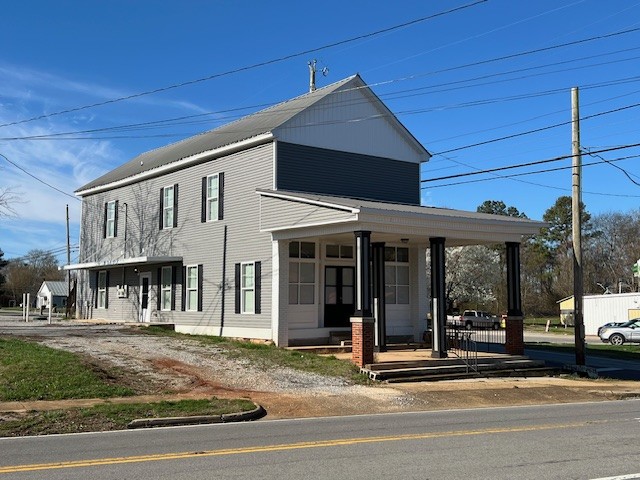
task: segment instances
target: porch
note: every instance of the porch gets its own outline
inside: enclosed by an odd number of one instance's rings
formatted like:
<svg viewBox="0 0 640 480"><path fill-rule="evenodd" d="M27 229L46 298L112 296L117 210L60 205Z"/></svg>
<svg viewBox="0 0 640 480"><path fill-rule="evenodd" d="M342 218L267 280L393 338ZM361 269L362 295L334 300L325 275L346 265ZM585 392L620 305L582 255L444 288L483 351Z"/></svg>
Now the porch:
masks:
<svg viewBox="0 0 640 480"><path fill-rule="evenodd" d="M433 356L431 348L424 345L390 344L386 352L375 352L373 363L362 366L360 371L372 380L390 383L427 382L473 378L504 377L537 377L551 375L557 371L553 368L547 367L543 361L533 360L526 356L491 352L478 352L477 362L471 367L464 358L454 355L444 358ZM343 360L351 360L352 354L350 346L327 345L312 347L289 347L297 351L313 351L322 355L331 355Z"/></svg>

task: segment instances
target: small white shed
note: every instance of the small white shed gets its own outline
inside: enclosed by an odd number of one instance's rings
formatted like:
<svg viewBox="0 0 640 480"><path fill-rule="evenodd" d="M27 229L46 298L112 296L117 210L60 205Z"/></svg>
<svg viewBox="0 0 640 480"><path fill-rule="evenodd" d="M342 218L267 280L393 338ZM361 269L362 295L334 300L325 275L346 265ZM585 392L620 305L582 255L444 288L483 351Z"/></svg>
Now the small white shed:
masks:
<svg viewBox="0 0 640 480"><path fill-rule="evenodd" d="M66 306L69 292L68 287L68 283L65 281L44 281L41 286L37 294L37 308L42 308L40 307L48 308L50 299L53 299L52 307L62 307Z"/></svg>
<svg viewBox="0 0 640 480"><path fill-rule="evenodd" d="M583 316L585 328L585 335L597 335L598 328L604 324L610 322L624 322L630 319L640 317L640 293L636 292L633 293L590 295L583 296Z"/></svg>

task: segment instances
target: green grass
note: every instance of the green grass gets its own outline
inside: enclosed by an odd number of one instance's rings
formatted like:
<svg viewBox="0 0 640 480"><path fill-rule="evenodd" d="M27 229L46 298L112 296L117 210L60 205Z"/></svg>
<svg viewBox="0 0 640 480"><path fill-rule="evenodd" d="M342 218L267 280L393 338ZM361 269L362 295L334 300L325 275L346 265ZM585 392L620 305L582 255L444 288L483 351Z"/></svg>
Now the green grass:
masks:
<svg viewBox="0 0 640 480"><path fill-rule="evenodd" d="M631 360L640 361L640 345L636 344L631 344L619 346L615 346L602 343L604 344L590 344L586 346L587 355L592 355L616 359ZM542 343L538 344L526 344L526 348L542 350L550 350L568 353L575 353L575 348L573 344L551 344Z"/></svg>
<svg viewBox="0 0 640 480"><path fill-rule="evenodd" d="M253 410L257 406L248 400L232 400L214 399L194 400L166 401L143 404L139 403L125 404L117 404L107 403L88 408L79 408L40 412L29 412L24 416L0 422L0 436L13 436L87 432L124 429L133 419L158 418L181 416L217 415Z"/></svg>
<svg viewBox="0 0 640 480"><path fill-rule="evenodd" d="M556 316L552 317L524 317L524 330L530 332L545 333L547 321L549 321L550 328L547 333L551 333L563 335L574 335L574 327L564 327L560 322L559 317Z"/></svg>
<svg viewBox="0 0 640 480"><path fill-rule="evenodd" d="M185 337L202 343L219 347L228 355L234 358L245 358L258 367L265 369L283 367L329 376L342 378L355 383L364 384L370 383L367 377L359 373L359 368L350 362L338 359L334 356L319 355L314 353L291 350L265 344L234 340L222 337L208 336L194 336L181 334L161 328L151 326L140 331L156 335Z"/></svg>
<svg viewBox="0 0 640 480"><path fill-rule="evenodd" d="M104 398L134 395L133 389L117 385L112 375L108 372L100 371L91 366L78 355L25 341L0 337L0 401L53 400L85 398Z"/></svg>

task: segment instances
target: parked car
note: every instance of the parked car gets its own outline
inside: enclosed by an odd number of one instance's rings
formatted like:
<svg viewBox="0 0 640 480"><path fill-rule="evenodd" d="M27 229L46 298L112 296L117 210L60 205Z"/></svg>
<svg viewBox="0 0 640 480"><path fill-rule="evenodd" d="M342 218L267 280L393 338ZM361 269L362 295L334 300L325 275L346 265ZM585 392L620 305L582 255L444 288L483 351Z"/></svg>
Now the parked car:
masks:
<svg viewBox="0 0 640 480"><path fill-rule="evenodd" d="M458 317L448 318L448 324L458 327L463 327L467 329L471 329L475 327L484 328L492 328L497 331L501 325L501 318L484 311L469 310L465 310L462 315Z"/></svg>
<svg viewBox="0 0 640 480"><path fill-rule="evenodd" d="M622 345L626 342L635 343L640 343L640 317L621 324L609 327L605 326L599 330L599 336L602 342L608 342L614 345Z"/></svg>
<svg viewBox="0 0 640 480"><path fill-rule="evenodd" d="M622 324L626 322L609 322L599 327L597 331L597 335L599 336L602 330L605 328L613 327L622 325Z"/></svg>

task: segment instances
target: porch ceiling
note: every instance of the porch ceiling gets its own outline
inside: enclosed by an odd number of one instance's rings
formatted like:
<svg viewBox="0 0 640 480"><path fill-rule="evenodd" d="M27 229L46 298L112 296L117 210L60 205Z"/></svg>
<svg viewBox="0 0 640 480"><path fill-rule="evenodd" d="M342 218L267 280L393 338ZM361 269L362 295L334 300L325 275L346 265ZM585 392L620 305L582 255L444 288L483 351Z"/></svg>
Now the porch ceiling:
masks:
<svg viewBox="0 0 640 480"><path fill-rule="evenodd" d="M426 247L431 237L445 237L447 246L456 246L513 242L521 242L522 236L536 234L548 224L542 222L518 218L447 209L361 200L350 198L271 190L258 190L260 201L261 231L270 232L274 239L289 239L321 236L337 243L352 241L354 230L371 230L371 242L402 243Z"/></svg>

